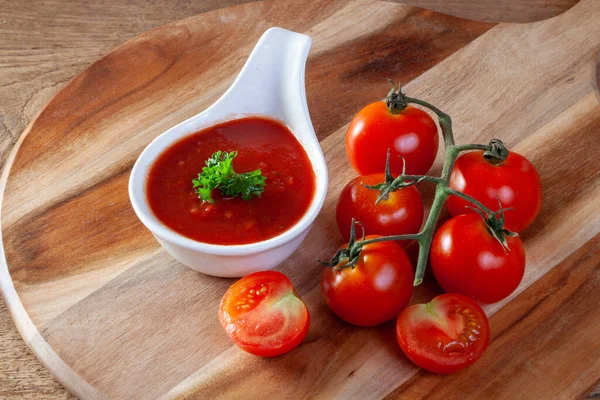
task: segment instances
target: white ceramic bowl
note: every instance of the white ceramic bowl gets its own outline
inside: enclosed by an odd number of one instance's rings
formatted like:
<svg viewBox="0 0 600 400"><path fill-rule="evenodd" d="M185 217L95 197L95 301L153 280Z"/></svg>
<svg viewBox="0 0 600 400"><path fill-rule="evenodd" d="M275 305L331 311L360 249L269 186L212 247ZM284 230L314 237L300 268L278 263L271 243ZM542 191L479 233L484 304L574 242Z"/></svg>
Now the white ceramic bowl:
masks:
<svg viewBox="0 0 600 400"><path fill-rule="evenodd" d="M146 147L137 160L130 175L129 194L133 208L141 221L153 234L165 250L179 261L189 267L206 274L223 277L239 277L254 272L273 268L289 257L298 247L306 236L325 199L328 179L325 160L311 122L306 101L304 78L305 65L311 43L311 37L279 28L271 28L263 34L234 83L218 101L201 113L183 122L161 134ZM161 223L153 214L148 205L145 191L149 168L160 154L173 143L186 136L217 123L251 115L266 116L280 121L289 127L307 152L316 177L316 187L314 196L306 213L293 227L276 237L256 243L240 245L217 245L195 241L179 234Z"/></svg>

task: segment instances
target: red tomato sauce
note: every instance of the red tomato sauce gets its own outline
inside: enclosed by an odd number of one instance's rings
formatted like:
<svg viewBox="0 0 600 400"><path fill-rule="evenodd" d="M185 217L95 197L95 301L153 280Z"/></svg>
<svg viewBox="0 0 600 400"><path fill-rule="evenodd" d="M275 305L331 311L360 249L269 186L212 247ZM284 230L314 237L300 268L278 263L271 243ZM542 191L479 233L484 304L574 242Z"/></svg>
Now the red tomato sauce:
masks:
<svg viewBox="0 0 600 400"><path fill-rule="evenodd" d="M147 200L154 215L166 226L182 235L201 242L224 245L245 244L258 242L277 236L290 228L301 219L311 203L315 189L315 175L305 150L286 126L274 120L257 117L248 117L218 124L188 136L173 144L161 154L150 168L146 186ZM267 179L262 196L243 201L242 197L224 198L217 189L211 193L216 203L203 202L194 191L192 181L201 172L206 160L217 150L239 152L232 165L237 174L259 169Z"/></svg>

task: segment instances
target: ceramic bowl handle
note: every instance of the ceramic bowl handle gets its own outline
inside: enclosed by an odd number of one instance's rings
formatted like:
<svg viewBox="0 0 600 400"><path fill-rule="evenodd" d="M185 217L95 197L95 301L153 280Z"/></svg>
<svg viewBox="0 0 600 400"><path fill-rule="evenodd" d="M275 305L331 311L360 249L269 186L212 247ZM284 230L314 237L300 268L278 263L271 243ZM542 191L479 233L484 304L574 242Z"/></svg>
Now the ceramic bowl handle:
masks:
<svg viewBox="0 0 600 400"><path fill-rule="evenodd" d="M243 114L268 114L284 121L294 130L302 129L306 125L298 126L299 119L304 119L308 114L304 83L304 75L306 60L312 43L310 36L275 27L269 29L262 35L234 83L217 103L230 108L234 105L236 112Z"/></svg>

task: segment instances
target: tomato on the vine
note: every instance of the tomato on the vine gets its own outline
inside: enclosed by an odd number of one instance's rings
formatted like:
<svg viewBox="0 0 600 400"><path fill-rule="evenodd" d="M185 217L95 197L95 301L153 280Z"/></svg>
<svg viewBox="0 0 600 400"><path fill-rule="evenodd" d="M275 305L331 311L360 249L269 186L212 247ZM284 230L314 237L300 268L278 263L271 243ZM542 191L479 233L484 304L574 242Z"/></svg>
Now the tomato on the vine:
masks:
<svg viewBox="0 0 600 400"><path fill-rule="evenodd" d="M420 367L431 372L442 374L448 374L469 366L479 359L487 348L490 340L490 329L488 319L479 305L473 300L459 294L442 294L426 304L415 304L405 309L400 315L397 322L396 333L397 340L401 348L410 360Z"/></svg>
<svg viewBox="0 0 600 400"><path fill-rule="evenodd" d="M274 271L261 271L249 275L239 280L232 285L225 294L220 304L219 315L221 324L232 339L240 348L254 355L273 357L289 352L301 343L307 334L310 323L310 316L306 306L294 289L290 280L284 274Z"/></svg>
<svg viewBox="0 0 600 400"><path fill-rule="evenodd" d="M532 223L540 211L542 198L540 178L536 169L525 157L513 152L508 152L508 157L497 165L485 159L482 151L473 151L462 155L456 159L449 184L450 188L464 193L476 199L495 212L499 208L498 199L505 210L505 227L509 230L520 233ZM468 213L475 212L466 206L472 205L457 196L450 196L447 201L447 208L453 216Z"/></svg>
<svg viewBox="0 0 600 400"><path fill-rule="evenodd" d="M393 191L376 205L376 201L380 192L366 188L362 185L374 185L385 182L385 175L381 173L357 177L349 182L340 193L336 208L336 219L339 230L345 240L348 241L353 218L361 223L367 234L383 235L382 236L417 233L421 226L423 218L423 204L420 194L414 185ZM362 231L360 225L356 225L357 235L361 237Z"/></svg>
<svg viewBox="0 0 600 400"><path fill-rule="evenodd" d="M321 284L321 290L327 304L334 313L347 322L355 325L368 327L378 325L396 317L408 303L412 295L414 275L410 261L401 246L391 241L371 243L364 245L354 268L347 265L348 260L343 261L335 267L326 267L322 273ZM366 236L366 240L378 237L374 235Z"/></svg>
<svg viewBox="0 0 600 400"><path fill-rule="evenodd" d="M381 101L369 104L354 117L348 128L346 136L346 151L350 162L356 171L361 175L384 172L387 150L391 149L391 171L395 174L402 174L403 166L402 156L406 163L406 174L425 174L431 167L437 154L439 137L435 122L425 111L408 105L404 110L394 113L389 110L385 102Z"/></svg>
<svg viewBox="0 0 600 400"><path fill-rule="evenodd" d="M457 293L467 296L484 303L494 303L507 297L516 289L523 278L526 260L525 251L521 239L517 236L505 236L507 248L504 248L500 241L493 236L488 226L481 216L474 214L466 214L451 218L441 226L435 235L431 246L430 259L433 272L440 286L447 292Z"/></svg>

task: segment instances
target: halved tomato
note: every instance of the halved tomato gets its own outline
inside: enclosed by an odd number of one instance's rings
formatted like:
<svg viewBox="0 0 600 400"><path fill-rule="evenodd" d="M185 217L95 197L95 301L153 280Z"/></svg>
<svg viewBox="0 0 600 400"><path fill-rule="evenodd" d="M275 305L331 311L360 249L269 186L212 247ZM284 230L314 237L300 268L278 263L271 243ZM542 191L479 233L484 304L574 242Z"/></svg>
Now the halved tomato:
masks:
<svg viewBox="0 0 600 400"><path fill-rule="evenodd" d="M232 339L240 348L254 355L270 357L277 356L288 352L297 347L303 340L308 332L310 321L308 309L293 287L290 279L280 272L272 271L261 271L249 275L234 283L225 294L220 305L219 316L221 324Z"/></svg>
<svg viewBox="0 0 600 400"><path fill-rule="evenodd" d="M455 294L442 294L426 304L416 304L405 309L398 318L396 332L397 340L401 348L410 360L420 367L431 372L442 374L448 374L469 366L479 359L487 348L490 340L490 329L487 317L479 305L474 301L466 296Z"/></svg>

